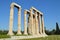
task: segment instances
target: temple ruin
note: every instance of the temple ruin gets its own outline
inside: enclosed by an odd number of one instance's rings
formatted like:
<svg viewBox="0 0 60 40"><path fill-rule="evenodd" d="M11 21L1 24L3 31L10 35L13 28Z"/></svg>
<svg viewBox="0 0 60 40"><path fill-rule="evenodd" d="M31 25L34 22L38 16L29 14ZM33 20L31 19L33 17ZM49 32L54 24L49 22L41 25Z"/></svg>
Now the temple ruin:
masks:
<svg viewBox="0 0 60 40"><path fill-rule="evenodd" d="M35 8L33 7L31 7L30 10L26 10L28 9L24 10L24 34L27 35L29 34L34 35L47 35L45 34L44 25L44 20L43 13ZM13 19L14 21L13 17L14 13L14 8L15 6L18 10L18 29L17 34L22 34L21 31L21 6L15 3L12 3L10 6L10 15L9 26L9 30L8 35L14 35L13 32L12 28L13 30ZM29 15L28 16L28 18L25 16ZM28 21L26 20L28 19ZM27 32L27 30L28 30L28 31Z"/></svg>

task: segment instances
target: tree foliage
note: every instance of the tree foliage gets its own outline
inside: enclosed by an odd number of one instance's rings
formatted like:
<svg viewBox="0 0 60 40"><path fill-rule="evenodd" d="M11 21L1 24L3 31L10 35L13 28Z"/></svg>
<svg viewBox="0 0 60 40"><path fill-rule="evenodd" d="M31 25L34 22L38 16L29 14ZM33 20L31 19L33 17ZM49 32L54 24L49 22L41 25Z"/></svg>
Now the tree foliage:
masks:
<svg viewBox="0 0 60 40"><path fill-rule="evenodd" d="M50 31L45 29L46 34L49 35L59 35L60 33L60 31L58 23L56 21L56 29L54 29Z"/></svg>

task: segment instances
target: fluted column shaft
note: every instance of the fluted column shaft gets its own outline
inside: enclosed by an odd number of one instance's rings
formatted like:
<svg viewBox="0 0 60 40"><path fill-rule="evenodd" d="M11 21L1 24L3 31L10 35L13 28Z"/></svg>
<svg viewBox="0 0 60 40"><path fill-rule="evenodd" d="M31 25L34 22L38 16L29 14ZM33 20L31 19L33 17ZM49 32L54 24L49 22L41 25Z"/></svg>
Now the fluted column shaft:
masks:
<svg viewBox="0 0 60 40"><path fill-rule="evenodd" d="M13 30L12 32L13 26L13 18L14 10L14 6L11 6L10 9L10 17L9 26L9 30L8 35L13 35Z"/></svg>
<svg viewBox="0 0 60 40"><path fill-rule="evenodd" d="M27 11L24 11L24 34L27 34L27 21L26 17Z"/></svg>
<svg viewBox="0 0 60 40"><path fill-rule="evenodd" d="M36 27L35 25L36 29L36 33L38 36L39 32L38 25L37 13L36 11L35 14L35 18L36 24L35 22Z"/></svg>
<svg viewBox="0 0 60 40"><path fill-rule="evenodd" d="M29 20L28 25L28 33L31 34L31 20L30 19L31 17L29 15L29 19L28 22Z"/></svg>
<svg viewBox="0 0 60 40"><path fill-rule="evenodd" d="M33 18L33 26L34 28L33 29L35 35L35 29L36 31L35 26L35 18Z"/></svg>
<svg viewBox="0 0 60 40"><path fill-rule="evenodd" d="M19 8L18 11L18 30L17 34L21 34L21 8Z"/></svg>
<svg viewBox="0 0 60 40"><path fill-rule="evenodd" d="M30 9L30 13L31 17L30 15L31 25L31 29L32 35L34 35L33 28L33 18L32 9Z"/></svg>
<svg viewBox="0 0 60 40"><path fill-rule="evenodd" d="M42 15L42 33L45 34L44 25L44 17Z"/></svg>
<svg viewBox="0 0 60 40"><path fill-rule="evenodd" d="M42 33L42 28L41 19L41 15L39 15L39 24L40 22L39 29L41 35Z"/></svg>

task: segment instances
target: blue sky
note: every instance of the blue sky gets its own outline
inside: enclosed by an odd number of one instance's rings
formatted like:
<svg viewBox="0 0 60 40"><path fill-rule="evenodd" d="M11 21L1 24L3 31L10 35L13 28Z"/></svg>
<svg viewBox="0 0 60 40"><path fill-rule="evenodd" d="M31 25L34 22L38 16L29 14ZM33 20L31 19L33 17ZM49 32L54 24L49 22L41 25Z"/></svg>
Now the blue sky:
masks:
<svg viewBox="0 0 60 40"><path fill-rule="evenodd" d="M40 11L43 12L44 16L44 21L46 29L49 30L55 29L56 22L58 22L58 23L60 27L60 0L0 0L0 30L8 30L9 26L9 21L10 9L10 5L13 1L14 2L20 5L22 8L21 17L22 15L21 19L21 23L22 31L24 28L24 9L28 9L28 10L33 6ZM17 8L14 8L14 25L13 30L17 30Z"/></svg>

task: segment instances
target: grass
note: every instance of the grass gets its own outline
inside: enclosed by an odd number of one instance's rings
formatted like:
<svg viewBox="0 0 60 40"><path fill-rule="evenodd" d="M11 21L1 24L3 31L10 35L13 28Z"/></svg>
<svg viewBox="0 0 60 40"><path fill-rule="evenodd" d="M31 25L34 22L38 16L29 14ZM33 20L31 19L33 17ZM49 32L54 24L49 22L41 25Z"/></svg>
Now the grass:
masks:
<svg viewBox="0 0 60 40"><path fill-rule="evenodd" d="M21 39L24 40L60 40L60 35L51 35L47 37L36 38L26 39Z"/></svg>
<svg viewBox="0 0 60 40"><path fill-rule="evenodd" d="M8 35L0 35L0 39L3 38L10 38L10 36Z"/></svg>
<svg viewBox="0 0 60 40"><path fill-rule="evenodd" d="M60 40L60 35L50 35L46 37L36 38L24 39L20 39L23 40ZM10 38L10 36L8 35L0 35L0 38ZM19 35L18 34L18 36L19 36ZM20 34L20 36L21 36L21 35Z"/></svg>
<svg viewBox="0 0 60 40"><path fill-rule="evenodd" d="M3 38L11 38L11 36L6 34L0 34L0 39ZM19 34L15 35L11 35L14 36L29 36L27 35L22 35Z"/></svg>
<svg viewBox="0 0 60 40"><path fill-rule="evenodd" d="M27 36L29 35L25 35L16 34L16 35L13 36Z"/></svg>
<svg viewBox="0 0 60 40"><path fill-rule="evenodd" d="M31 34L27 35L23 34L17 34L12 36L31 36Z"/></svg>

